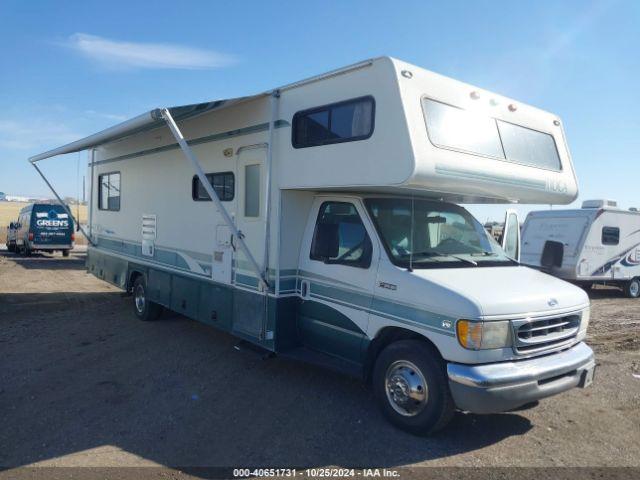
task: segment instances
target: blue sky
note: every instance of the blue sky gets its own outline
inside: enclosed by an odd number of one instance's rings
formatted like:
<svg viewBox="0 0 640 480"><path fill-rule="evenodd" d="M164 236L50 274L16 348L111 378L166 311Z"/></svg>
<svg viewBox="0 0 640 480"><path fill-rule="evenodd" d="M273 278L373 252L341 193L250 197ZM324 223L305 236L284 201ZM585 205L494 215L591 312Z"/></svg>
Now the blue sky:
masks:
<svg viewBox="0 0 640 480"><path fill-rule="evenodd" d="M336 2L174 2L125 2L113 1L56 2L0 0L0 191L15 194L48 195L46 187L26 161L28 156L90 134L156 106L190 103L257 92L373 56L389 55L553 112L563 118L580 184L580 198L615 198L624 206L639 205L637 165L640 155L640 1L558 1ZM78 154L47 161L43 165L63 194L76 196ZM499 217L505 206L471 208L481 220Z"/></svg>

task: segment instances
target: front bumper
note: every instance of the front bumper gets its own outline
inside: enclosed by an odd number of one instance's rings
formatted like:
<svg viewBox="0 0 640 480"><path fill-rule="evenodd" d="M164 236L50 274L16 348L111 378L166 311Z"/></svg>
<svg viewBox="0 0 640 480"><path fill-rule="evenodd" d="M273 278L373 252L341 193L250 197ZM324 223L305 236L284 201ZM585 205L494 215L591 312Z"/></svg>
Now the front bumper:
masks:
<svg viewBox="0 0 640 480"><path fill-rule="evenodd" d="M595 364L593 351L585 343L581 342L566 350L545 356L523 360L479 365L469 365L449 363L447 367L450 388L454 401L459 409L476 413L494 413L508 411L540 399L554 395L578 386L586 386L592 377Z"/></svg>

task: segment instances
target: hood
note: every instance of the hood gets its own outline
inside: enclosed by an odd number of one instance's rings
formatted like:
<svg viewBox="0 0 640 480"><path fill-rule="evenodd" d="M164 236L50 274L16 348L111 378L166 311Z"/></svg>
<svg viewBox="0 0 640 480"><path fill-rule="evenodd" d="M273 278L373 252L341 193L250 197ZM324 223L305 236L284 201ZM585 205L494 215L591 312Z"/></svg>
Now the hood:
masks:
<svg viewBox="0 0 640 480"><path fill-rule="evenodd" d="M589 304L589 298L582 289L564 281L533 269L521 266L508 267L449 268L443 269L416 269L410 274L437 286L442 287L474 303L483 318L502 316L521 316L525 314L551 314L584 307Z"/></svg>

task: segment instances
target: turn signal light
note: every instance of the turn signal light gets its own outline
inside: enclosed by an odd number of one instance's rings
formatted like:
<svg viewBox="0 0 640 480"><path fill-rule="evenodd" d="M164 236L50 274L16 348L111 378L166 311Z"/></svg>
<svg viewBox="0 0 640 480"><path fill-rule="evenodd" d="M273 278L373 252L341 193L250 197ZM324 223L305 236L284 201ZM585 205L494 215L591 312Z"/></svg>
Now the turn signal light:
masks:
<svg viewBox="0 0 640 480"><path fill-rule="evenodd" d="M71 233L71 241L74 242L75 240L75 233Z"/></svg>
<svg viewBox="0 0 640 480"><path fill-rule="evenodd" d="M510 346L510 332L509 321L491 321L485 322L481 321L459 320L456 325L456 330L459 343L462 347L473 350L504 348Z"/></svg>
<svg viewBox="0 0 640 480"><path fill-rule="evenodd" d="M34 236L33 232L29 232L28 235L28 239L29 241L33 241L34 237Z"/></svg>

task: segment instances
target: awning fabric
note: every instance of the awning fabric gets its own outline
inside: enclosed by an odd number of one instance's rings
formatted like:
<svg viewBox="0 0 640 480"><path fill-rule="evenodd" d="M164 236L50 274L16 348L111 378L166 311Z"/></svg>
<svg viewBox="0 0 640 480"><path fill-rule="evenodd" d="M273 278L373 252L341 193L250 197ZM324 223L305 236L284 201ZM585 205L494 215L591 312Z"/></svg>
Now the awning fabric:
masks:
<svg viewBox="0 0 640 480"><path fill-rule="evenodd" d="M148 131L164 125L164 121L160 115L161 108L157 108L113 126L102 131L65 145L39 154L28 159L32 163L59 155L77 152L92 148L136 134ZM268 94L260 94L258 95L212 101L203 103L169 107L168 109L176 122L249 100L263 96Z"/></svg>

